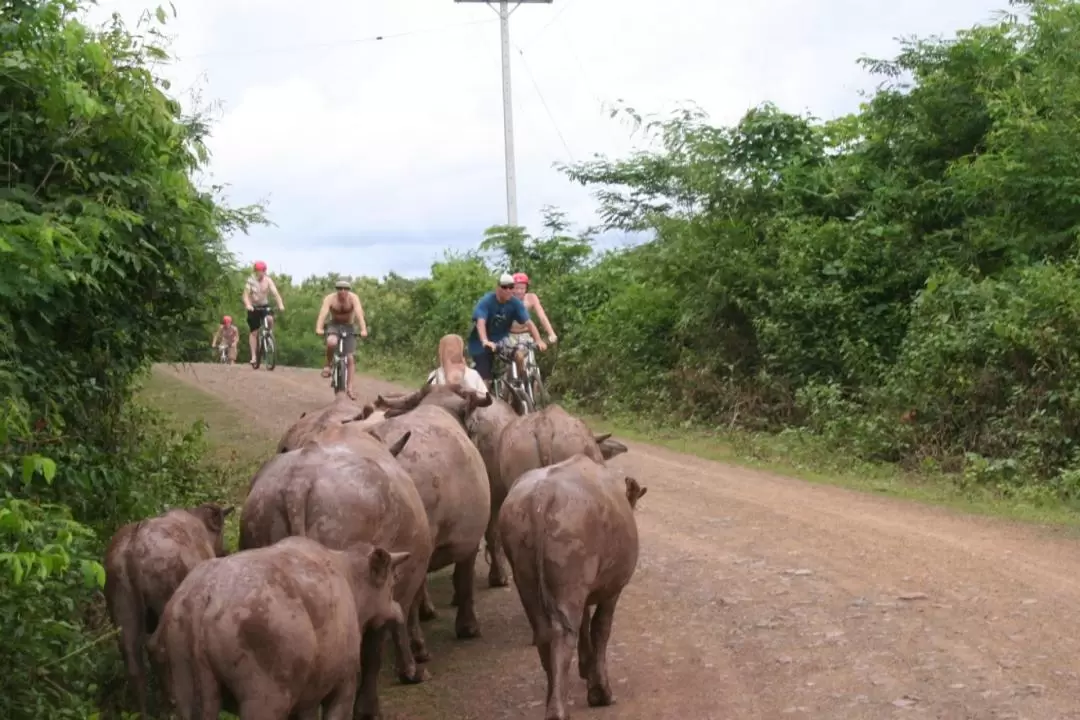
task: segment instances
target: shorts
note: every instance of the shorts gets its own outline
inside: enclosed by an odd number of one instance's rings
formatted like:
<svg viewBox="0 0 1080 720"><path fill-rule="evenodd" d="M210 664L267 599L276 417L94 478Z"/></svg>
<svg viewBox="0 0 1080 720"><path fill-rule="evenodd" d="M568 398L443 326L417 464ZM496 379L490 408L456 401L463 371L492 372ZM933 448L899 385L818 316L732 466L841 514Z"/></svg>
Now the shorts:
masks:
<svg viewBox="0 0 1080 720"><path fill-rule="evenodd" d="M269 306L254 306L254 310L247 312L247 323L250 331L254 332L260 329L264 317L273 313Z"/></svg>
<svg viewBox="0 0 1080 720"><path fill-rule="evenodd" d="M490 350L486 348L479 354L475 355L471 355L477 373L486 381L491 381L493 378L493 365L494 353Z"/></svg>
<svg viewBox="0 0 1080 720"><path fill-rule="evenodd" d="M508 347L513 348L519 345L529 345L534 343L532 336L528 331L523 333L511 333L498 344Z"/></svg>
<svg viewBox="0 0 1080 720"><path fill-rule="evenodd" d="M325 329L325 333L327 337L332 335L340 337L343 332L349 332L349 335L345 338L343 347L345 355L354 355L357 341L355 327L350 324L328 324Z"/></svg>

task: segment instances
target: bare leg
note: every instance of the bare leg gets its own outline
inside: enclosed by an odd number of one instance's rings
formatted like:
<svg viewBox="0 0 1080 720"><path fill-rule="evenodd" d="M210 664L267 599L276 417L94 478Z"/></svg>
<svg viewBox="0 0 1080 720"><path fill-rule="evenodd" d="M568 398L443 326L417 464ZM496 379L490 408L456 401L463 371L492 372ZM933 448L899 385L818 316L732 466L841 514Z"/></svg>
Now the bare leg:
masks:
<svg viewBox="0 0 1080 720"><path fill-rule="evenodd" d="M325 364L322 373L322 377L329 378L331 374L331 366L333 359L333 354L337 339L336 336L328 335L326 338L326 343Z"/></svg>
<svg viewBox="0 0 1080 720"><path fill-rule="evenodd" d="M610 687L606 661L606 653L612 627L614 613L619 595L598 604L591 624L592 664L587 678L588 686L587 703L592 707L614 705L615 700Z"/></svg>
<svg viewBox="0 0 1080 720"><path fill-rule="evenodd" d="M356 400L355 383L355 357L353 354L349 354L347 361L348 367L347 392L348 397L353 400Z"/></svg>
<svg viewBox="0 0 1080 720"><path fill-rule="evenodd" d="M257 335L257 331L251 331L249 335L250 361L252 365L254 365L256 354Z"/></svg>
<svg viewBox="0 0 1080 720"><path fill-rule="evenodd" d="M453 579L455 594L459 598L459 603L455 625L456 634L459 639L476 638L481 634L475 611L474 596L475 562L478 548L472 551L466 559L455 564Z"/></svg>

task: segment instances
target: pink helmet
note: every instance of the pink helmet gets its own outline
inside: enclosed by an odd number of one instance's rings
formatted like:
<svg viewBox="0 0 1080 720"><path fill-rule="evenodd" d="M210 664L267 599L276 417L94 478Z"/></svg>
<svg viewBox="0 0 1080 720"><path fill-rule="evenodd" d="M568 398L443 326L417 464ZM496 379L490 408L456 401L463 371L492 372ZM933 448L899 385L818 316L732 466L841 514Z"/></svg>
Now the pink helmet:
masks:
<svg viewBox="0 0 1080 720"><path fill-rule="evenodd" d="M261 260L254 262L254 270L259 271L266 272L267 266L265 262Z"/></svg>
<svg viewBox="0 0 1080 720"><path fill-rule="evenodd" d="M513 275L513 279L515 283L523 283L527 285L530 283L529 277L526 273L522 272L518 272Z"/></svg>
<svg viewBox="0 0 1080 720"><path fill-rule="evenodd" d="M231 324L232 320L231 316L227 315L225 315L222 320L223 324L227 326Z"/></svg>

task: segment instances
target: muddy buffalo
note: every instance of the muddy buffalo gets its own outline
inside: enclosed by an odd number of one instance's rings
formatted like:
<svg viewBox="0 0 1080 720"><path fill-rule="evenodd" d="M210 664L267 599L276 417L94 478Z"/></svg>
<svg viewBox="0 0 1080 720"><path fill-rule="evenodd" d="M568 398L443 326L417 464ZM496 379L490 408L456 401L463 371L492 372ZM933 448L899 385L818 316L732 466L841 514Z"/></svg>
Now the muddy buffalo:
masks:
<svg viewBox="0 0 1080 720"><path fill-rule="evenodd" d="M569 716L565 704L571 655L577 644L580 676L587 681L589 706L602 706L614 703L607 671L606 654L616 603L635 571L639 547L634 508L647 489L618 469L607 467L581 453L559 463L522 474L508 494L499 513L498 531L513 573L514 583L532 629L533 635L548 682L546 720L566 720ZM589 608L595 605L595 611L590 619Z"/></svg>
<svg viewBox="0 0 1080 720"><path fill-rule="evenodd" d="M316 410L301 413L298 419L283 435L279 441L277 451L281 453L300 448L310 440L318 436L328 428L346 421L361 421L370 419L374 422L382 419L382 412L377 411L370 405L362 406L349 399L346 394L341 393L330 403Z"/></svg>
<svg viewBox="0 0 1080 720"><path fill-rule="evenodd" d="M224 555L223 531L225 519L234 508L205 503L190 509L173 509L162 515L122 526L112 537L106 551L104 565L106 574L105 595L109 618L120 630L120 647L129 683L136 695L139 709L144 717L148 716L146 667L142 650L147 638L155 629L167 602L186 576L201 562Z"/></svg>
<svg viewBox="0 0 1080 720"><path fill-rule="evenodd" d="M432 554L432 540L423 503L413 482L396 458L413 440L409 433L394 434L396 440L389 447L371 432L350 430L350 422L333 425L302 448L274 456L258 471L241 513L240 549L268 546L288 536L309 537L333 549L343 549L361 540L397 552L409 552L409 560L400 567L394 586L394 598L406 612L414 605ZM403 682L422 682L429 674L416 664L429 658L418 620L414 614L403 623L389 624L397 651L399 676ZM378 699L376 687L384 635L383 629L366 631L362 639L364 659L360 692L365 711L377 717Z"/></svg>
<svg viewBox="0 0 1080 720"><path fill-rule="evenodd" d="M385 421L370 427L372 432L383 437L394 437L404 432L411 432L410 442L398 459L413 479L423 501L432 535L434 548L428 570L434 572L450 564L455 564L453 579L455 603L458 607L454 630L459 638L477 637L480 633L474 605L473 586L475 558L488 523L490 508L490 489L484 460L464 429L468 418L477 408L490 406L492 399L489 394L478 394L455 384L443 385L426 385L417 392L393 398L379 397L374 405L386 409ZM420 605L426 605L426 615L434 614L425 588Z"/></svg>
<svg viewBox="0 0 1080 720"><path fill-rule="evenodd" d="M558 463L580 453L601 463L627 451L627 447L607 434L595 436L584 422L568 413L558 405L553 404L538 412L514 418L497 432L498 437L493 441L491 435L498 426L494 421L474 428L474 436L478 446L489 446L497 441L497 450L493 455L498 464L493 473L489 464L492 495L492 527L496 523L500 507L507 493L517 479L525 472ZM503 565L503 553L496 534L488 533L489 584L493 587L508 585Z"/></svg>
<svg viewBox="0 0 1080 720"><path fill-rule="evenodd" d="M222 710L240 715L241 720L288 720L292 718L316 718L321 706L325 720L352 720L361 660L361 634L391 622L402 622L402 610L393 597L393 568L409 561L409 553L396 553L359 541L342 550L332 550L309 538L289 537L269 547L248 550L200 565L179 587L166 608L161 625L149 643L156 663L162 668L168 693L182 720L216 720ZM377 718L368 707L356 707L356 718Z"/></svg>

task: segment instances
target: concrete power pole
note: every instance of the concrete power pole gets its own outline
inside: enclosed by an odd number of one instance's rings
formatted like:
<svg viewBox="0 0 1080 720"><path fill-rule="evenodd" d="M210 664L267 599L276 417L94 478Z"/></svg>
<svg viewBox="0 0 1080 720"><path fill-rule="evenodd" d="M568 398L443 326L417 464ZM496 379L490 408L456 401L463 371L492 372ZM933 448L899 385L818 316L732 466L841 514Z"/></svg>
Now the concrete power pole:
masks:
<svg viewBox="0 0 1080 720"><path fill-rule="evenodd" d="M509 8L510 3L505 0L499 1L497 10L492 0L455 0L455 2L482 2L497 12L500 19L503 103L507 220L507 225L518 226L515 159L510 58L509 17L522 3L551 4L553 0L516 0L513 9Z"/></svg>

